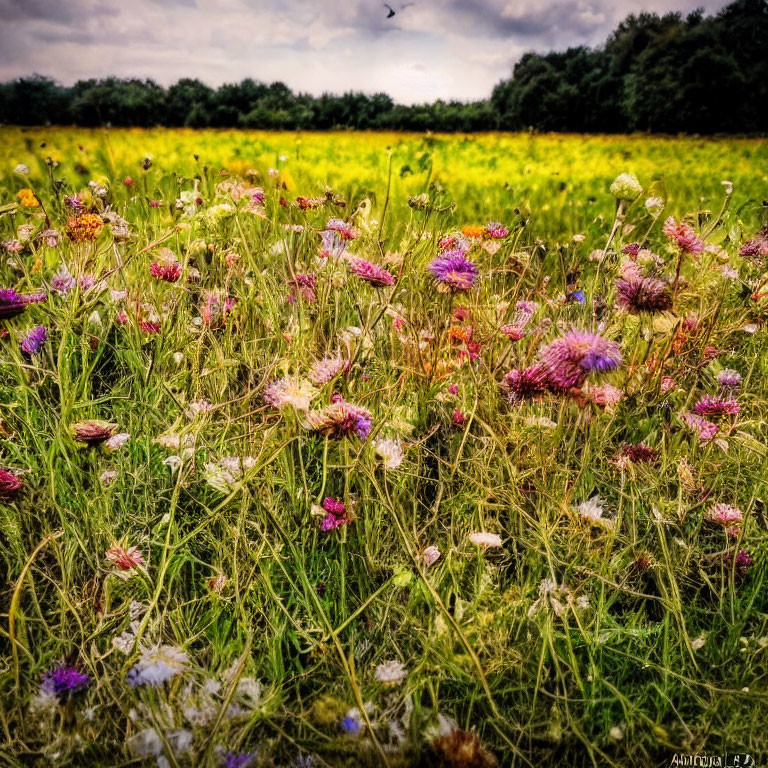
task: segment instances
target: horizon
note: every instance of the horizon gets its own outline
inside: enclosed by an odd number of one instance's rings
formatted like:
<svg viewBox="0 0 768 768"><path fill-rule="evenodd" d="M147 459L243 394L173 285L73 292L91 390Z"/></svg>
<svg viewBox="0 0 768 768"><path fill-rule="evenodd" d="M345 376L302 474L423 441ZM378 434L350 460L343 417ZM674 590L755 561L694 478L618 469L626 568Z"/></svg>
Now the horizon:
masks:
<svg viewBox="0 0 768 768"><path fill-rule="evenodd" d="M172 0L166 3L137 0L129 8L83 0L58 3L53 0L31 0L21 7L12 0L0 0L0 15L7 20L0 32L0 81L40 74L66 86L91 78L150 79L165 88L183 78L197 79L213 88L248 78L265 83L282 82L298 94L386 93L398 104L407 105L445 101L471 102L487 98L495 84L511 75L515 62L527 51L540 53L580 46L595 47L603 43L619 22L630 14L679 12L685 15L699 8L709 15L728 4L720 0L699 3L694 0L623 0L615 5L603 0L584 0L574 3L557 0L519 5L505 0L425 0L413 3L394 3L392 18L383 2L355 0L342 6L332 3L317 8L305 0L270 1L257 8L251 0L226 0L215 5L207 0ZM220 19L238 18L236 26Z"/></svg>

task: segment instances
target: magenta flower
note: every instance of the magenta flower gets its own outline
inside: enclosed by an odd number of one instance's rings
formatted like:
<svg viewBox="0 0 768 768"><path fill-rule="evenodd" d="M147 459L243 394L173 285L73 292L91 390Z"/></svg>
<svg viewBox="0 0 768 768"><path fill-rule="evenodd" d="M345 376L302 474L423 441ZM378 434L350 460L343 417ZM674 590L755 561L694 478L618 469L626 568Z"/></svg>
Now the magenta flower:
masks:
<svg viewBox="0 0 768 768"><path fill-rule="evenodd" d="M324 531L334 530L350 522L346 514L346 507L344 503L332 497L326 497L322 503L322 508L327 513L321 523L321 530Z"/></svg>
<svg viewBox="0 0 768 768"><path fill-rule="evenodd" d="M636 242L633 242L626 245L622 248L621 253L635 257L640 253L641 247L640 243Z"/></svg>
<svg viewBox="0 0 768 768"><path fill-rule="evenodd" d="M289 279L288 282L292 289L288 297L288 300L292 305L296 300L298 294L303 299L311 304L317 299L316 289L316 283L317 281L315 273L296 273L293 278Z"/></svg>
<svg viewBox="0 0 768 768"><path fill-rule="evenodd" d="M36 326L21 338L20 344L22 352L31 356L38 353L47 339L47 330L45 326Z"/></svg>
<svg viewBox="0 0 768 768"><path fill-rule="evenodd" d="M743 513L738 507L731 505L720 503L714 506L706 513L705 518L709 521L725 527L743 522Z"/></svg>
<svg viewBox="0 0 768 768"><path fill-rule="evenodd" d="M166 282L174 283L178 281L181 276L182 270L182 264L176 260L169 260L161 262L152 262L150 266L150 272L152 276Z"/></svg>
<svg viewBox="0 0 768 768"><path fill-rule="evenodd" d="M703 251L704 244L692 227L683 221L677 222L673 217L669 217L665 222L663 226L663 231L677 246L682 251L696 255Z"/></svg>
<svg viewBox="0 0 768 768"><path fill-rule="evenodd" d="M214 329L222 327L225 323L228 315L236 305L236 301L233 297L225 296L219 291L205 292L203 305L200 310L204 323Z"/></svg>
<svg viewBox="0 0 768 768"><path fill-rule="evenodd" d="M362 258L354 257L348 258L348 265L351 271L363 280L375 287L389 286L394 284L395 278L388 270Z"/></svg>
<svg viewBox="0 0 768 768"><path fill-rule="evenodd" d="M27 305L34 303L40 303L46 301L47 297L45 293L31 294L19 294L13 289L0 289L0 320L9 319L18 315L26 309Z"/></svg>
<svg viewBox="0 0 768 768"><path fill-rule="evenodd" d="M491 239L501 239L506 238L509 234L509 229L505 227L499 222L489 222L485 228L485 236Z"/></svg>
<svg viewBox="0 0 768 768"><path fill-rule="evenodd" d="M573 330L564 336L549 343L541 353L541 359L549 384L558 389L567 389L580 386L590 372L604 373L614 370L622 363L622 357L619 345L614 341L608 340L597 334Z"/></svg>
<svg viewBox="0 0 768 768"><path fill-rule="evenodd" d="M317 411L308 412L307 421L310 429L327 434L333 437L341 438L355 435L362 440L367 439L372 427L372 420L370 412L365 408L346 402L340 394L334 394L331 399L331 404Z"/></svg>
<svg viewBox="0 0 768 768"><path fill-rule="evenodd" d="M735 567L739 575L743 577L746 576L748 570L753 564L753 559L748 552L744 550L740 550L737 554L735 560Z"/></svg>
<svg viewBox="0 0 768 768"><path fill-rule="evenodd" d="M698 435L700 442L705 443L712 439L717 433L719 429L718 425L711 422L701 416L694 413L684 413L681 417L682 421L690 428L695 431Z"/></svg>
<svg viewBox="0 0 768 768"><path fill-rule="evenodd" d="M0 498L6 499L10 499L16 496L22 486L22 482L21 479L11 472L0 467Z"/></svg>
<svg viewBox="0 0 768 768"><path fill-rule="evenodd" d="M466 258L461 250L455 250L446 252L436 258L428 265L428 269L432 272L437 282L456 292L467 291L473 287L478 274L477 266Z"/></svg>
<svg viewBox="0 0 768 768"><path fill-rule="evenodd" d="M646 313L652 313L672 309L672 298L669 287L666 282L657 278L639 276L628 279L619 279L616 284L618 305L633 314Z"/></svg>
<svg viewBox="0 0 768 768"><path fill-rule="evenodd" d="M705 395L694 405L694 412L699 415L704 416L715 417L727 415L734 415L739 413L740 407L737 401L733 397L723 398L712 395Z"/></svg>
<svg viewBox="0 0 768 768"><path fill-rule="evenodd" d="M735 370L726 368L719 372L717 376L717 382L723 390L735 390L740 387L742 380L742 376Z"/></svg>
<svg viewBox="0 0 768 768"><path fill-rule="evenodd" d="M62 663L44 674L41 690L53 696L61 703L65 703L75 694L83 690L90 684L91 680L89 675L80 671L72 665Z"/></svg>
<svg viewBox="0 0 768 768"><path fill-rule="evenodd" d="M517 403L524 399L543 394L549 389L546 370L543 364L539 363L529 367L513 369L504 375L501 386L507 392L510 403Z"/></svg>

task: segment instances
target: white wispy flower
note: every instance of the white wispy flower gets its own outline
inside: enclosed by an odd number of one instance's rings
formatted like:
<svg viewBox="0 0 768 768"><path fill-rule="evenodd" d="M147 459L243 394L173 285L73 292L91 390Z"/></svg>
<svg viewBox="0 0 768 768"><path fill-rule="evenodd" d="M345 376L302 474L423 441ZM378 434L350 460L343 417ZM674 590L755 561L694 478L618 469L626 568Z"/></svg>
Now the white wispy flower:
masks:
<svg viewBox="0 0 768 768"><path fill-rule="evenodd" d="M496 547L502 547L502 542L501 537L497 534L486 532L473 532L468 535L469 541L475 545L487 548Z"/></svg>
<svg viewBox="0 0 768 768"><path fill-rule="evenodd" d="M375 672L375 680L387 684L399 684L405 679L407 672L403 664L400 661L395 660L377 665Z"/></svg>
<svg viewBox="0 0 768 768"><path fill-rule="evenodd" d="M374 447L377 454L382 458L385 469L395 469L402 464L404 454L402 442L399 438L378 438L374 443Z"/></svg>
<svg viewBox="0 0 768 768"><path fill-rule="evenodd" d="M107 440L104 445L106 449L111 451L119 449L129 441L130 437L129 433L124 432L122 433L117 433Z"/></svg>
<svg viewBox="0 0 768 768"><path fill-rule="evenodd" d="M131 686L151 685L160 685L176 676L186 668L188 661L188 656L183 650L175 646L158 644L153 646L143 648L139 661L128 673L127 679Z"/></svg>
<svg viewBox="0 0 768 768"><path fill-rule="evenodd" d="M580 516L594 525L609 528L613 526L613 521L604 517L605 510L604 505L605 501L596 495L578 505L575 509Z"/></svg>
<svg viewBox="0 0 768 768"><path fill-rule="evenodd" d="M441 553L437 546L431 545L427 547L420 553L419 558L422 567L427 568L434 564L438 560L441 555Z"/></svg>

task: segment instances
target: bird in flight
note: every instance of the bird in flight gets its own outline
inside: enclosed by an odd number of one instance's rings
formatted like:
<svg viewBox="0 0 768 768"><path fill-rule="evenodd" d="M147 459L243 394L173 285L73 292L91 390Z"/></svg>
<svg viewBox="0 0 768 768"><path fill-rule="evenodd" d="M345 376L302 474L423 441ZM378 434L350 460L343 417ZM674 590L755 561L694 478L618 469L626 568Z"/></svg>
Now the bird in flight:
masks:
<svg viewBox="0 0 768 768"><path fill-rule="evenodd" d="M388 13L386 17L388 20L396 15L396 10L384 2L384 7L388 8ZM416 4L412 2L403 4L400 8L401 11L410 6L414 5Z"/></svg>

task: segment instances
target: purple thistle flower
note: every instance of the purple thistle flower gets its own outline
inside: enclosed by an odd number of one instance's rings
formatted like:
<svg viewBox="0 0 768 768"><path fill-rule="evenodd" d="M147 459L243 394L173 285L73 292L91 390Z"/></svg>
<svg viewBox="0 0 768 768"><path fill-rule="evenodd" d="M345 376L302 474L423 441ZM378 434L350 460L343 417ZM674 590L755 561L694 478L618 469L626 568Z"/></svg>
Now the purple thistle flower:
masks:
<svg viewBox="0 0 768 768"><path fill-rule="evenodd" d="M604 373L615 369L623 362L619 345L614 341L608 340L597 334L573 330L564 336L549 343L540 354L549 384L559 389L567 389L580 386L590 372Z"/></svg>
<svg viewBox="0 0 768 768"><path fill-rule="evenodd" d="M48 333L45 326L36 326L23 336L20 343L21 349L24 353L31 356L38 353L47 339Z"/></svg>
<svg viewBox="0 0 768 768"><path fill-rule="evenodd" d="M735 567L740 576L746 576L747 571L753 564L753 559L748 552L744 550L740 550L737 554L735 560Z"/></svg>
<svg viewBox="0 0 768 768"><path fill-rule="evenodd" d="M742 246L739 252L740 257L751 260L759 264L764 263L768 257L768 238L761 234L757 237L749 241Z"/></svg>
<svg viewBox="0 0 768 768"><path fill-rule="evenodd" d="M348 259L348 265L351 271L363 280L375 287L389 286L394 284L395 278L388 270L362 258L356 257L352 257Z"/></svg>
<svg viewBox="0 0 768 768"><path fill-rule="evenodd" d="M0 320L5 319L9 319L23 312L28 304L44 302L47 298L46 293L30 294L19 294L13 289L0 289Z"/></svg>
<svg viewBox="0 0 768 768"><path fill-rule="evenodd" d="M478 274L477 266L466 258L461 250L452 250L444 253L436 258L428 265L428 269L432 272L437 282L447 286L454 291L466 291L471 289Z"/></svg>
<svg viewBox="0 0 768 768"><path fill-rule="evenodd" d="M540 363L529 367L514 369L508 372L503 378L501 386L507 392L510 403L517 403L524 399L542 394L548 390L547 372L544 366Z"/></svg>
<svg viewBox="0 0 768 768"><path fill-rule="evenodd" d="M86 673L81 672L74 666L62 663L44 674L41 689L45 692L53 696L60 702L66 702L76 693L85 689L91 682L90 676Z"/></svg>
<svg viewBox="0 0 768 768"><path fill-rule="evenodd" d="M340 394L334 394L331 399L331 404L319 410L311 411L307 414L307 422L310 429L316 431L325 433L337 438L349 437L355 435L363 440L367 439L372 427L372 420L370 412L365 408L346 402Z"/></svg>
<svg viewBox="0 0 768 768"><path fill-rule="evenodd" d="M672 308L672 297L668 286L666 282L657 278L639 276L627 279L619 279L616 284L618 305L633 314L666 311Z"/></svg>
<svg viewBox="0 0 768 768"><path fill-rule="evenodd" d="M740 408L738 403L733 397L723 398L713 395L703 395L694 407L694 412L699 415L713 417L739 414Z"/></svg>

